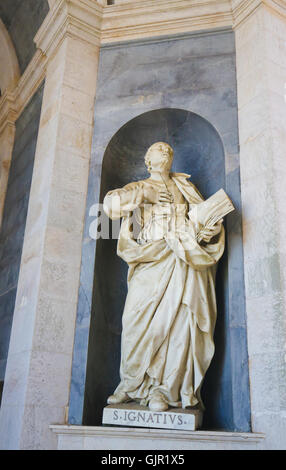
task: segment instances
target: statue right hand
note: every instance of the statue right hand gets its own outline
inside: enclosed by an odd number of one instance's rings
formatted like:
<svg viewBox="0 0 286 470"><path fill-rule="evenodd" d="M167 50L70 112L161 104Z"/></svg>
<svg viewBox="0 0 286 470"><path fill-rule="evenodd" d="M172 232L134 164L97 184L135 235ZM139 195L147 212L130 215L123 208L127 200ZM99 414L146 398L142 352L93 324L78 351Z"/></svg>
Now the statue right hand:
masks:
<svg viewBox="0 0 286 470"><path fill-rule="evenodd" d="M158 190L157 190L153 187L151 185L147 185L149 186L144 187L144 202L148 204L156 204L159 200L159 195Z"/></svg>
<svg viewBox="0 0 286 470"><path fill-rule="evenodd" d="M147 203L156 204L160 202L165 203L169 203L173 202L173 198L171 194L167 191L166 190L160 191L159 191L155 188L151 186L146 187L148 188L144 188L144 198Z"/></svg>

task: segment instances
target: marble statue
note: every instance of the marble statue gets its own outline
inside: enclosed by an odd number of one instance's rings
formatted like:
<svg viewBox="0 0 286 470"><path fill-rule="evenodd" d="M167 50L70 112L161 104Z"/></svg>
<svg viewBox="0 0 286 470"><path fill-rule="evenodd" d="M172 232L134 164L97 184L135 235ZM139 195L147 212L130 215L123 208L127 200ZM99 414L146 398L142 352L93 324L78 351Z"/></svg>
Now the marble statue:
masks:
<svg viewBox="0 0 286 470"><path fill-rule="evenodd" d="M173 150L167 143L157 142L150 147L144 157L150 178L128 184L122 188L108 192L104 199L104 210L111 219L123 218L118 241L117 254L128 263L128 292L123 313L120 376L121 380L113 394L108 399L108 405L134 401L154 411L163 411L171 407L204 409L200 392L203 380L214 353L213 335L216 319L215 275L217 263L224 251L225 234L221 216L216 223L201 225L195 208L200 207L204 198L190 181L187 174L170 172L173 159ZM132 232L131 215L135 211L141 227L140 235L135 239Z"/></svg>

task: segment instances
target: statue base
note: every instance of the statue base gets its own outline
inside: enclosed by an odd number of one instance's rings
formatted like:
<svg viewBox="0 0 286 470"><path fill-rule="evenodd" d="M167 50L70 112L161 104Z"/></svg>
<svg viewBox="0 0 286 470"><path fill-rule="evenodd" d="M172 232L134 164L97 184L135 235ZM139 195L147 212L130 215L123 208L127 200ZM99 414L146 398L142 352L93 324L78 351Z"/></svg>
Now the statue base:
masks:
<svg viewBox="0 0 286 470"><path fill-rule="evenodd" d="M134 402L133 402L114 405L109 405L104 408L102 423L103 425L126 426L168 429L193 431L199 429L202 424L203 413L201 410L195 409L170 408L166 411L159 412L151 411L148 407L142 406Z"/></svg>

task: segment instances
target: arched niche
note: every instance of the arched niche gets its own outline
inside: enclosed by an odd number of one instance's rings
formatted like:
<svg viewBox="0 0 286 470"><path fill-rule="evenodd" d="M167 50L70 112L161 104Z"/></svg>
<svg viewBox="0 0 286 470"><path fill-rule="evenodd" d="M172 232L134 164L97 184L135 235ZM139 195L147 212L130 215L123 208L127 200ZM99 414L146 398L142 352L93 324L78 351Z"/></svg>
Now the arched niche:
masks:
<svg viewBox="0 0 286 470"><path fill-rule="evenodd" d="M0 85L1 95L3 95L6 89L13 89L17 83L19 79L20 75L20 71L18 61L16 54L15 49L9 34L4 24L0 17L0 63L5 65L0 67Z"/></svg>
<svg viewBox="0 0 286 470"><path fill-rule="evenodd" d="M199 115L186 110L166 108L147 112L131 120L118 130L107 145L102 162L100 201L101 203L107 191L124 185L130 182L148 177L144 162L144 155L149 146L157 141L167 141L174 149L173 171L191 173L191 180L206 198L221 188L225 188L225 160L224 149L221 138L212 124ZM127 266L116 254L117 240L109 240L97 239L93 294L91 312L83 413L83 425L100 425L102 414L108 395L112 393L119 381L121 319L127 290ZM218 318L215 333L216 350L214 358L206 377L202 391L206 409L203 427L233 430L237 427L233 421L233 406L232 402L233 372L230 364L231 340L228 325L229 321L228 300L229 295L227 274L228 258L226 249L223 258L220 262L217 277L217 290Z"/></svg>

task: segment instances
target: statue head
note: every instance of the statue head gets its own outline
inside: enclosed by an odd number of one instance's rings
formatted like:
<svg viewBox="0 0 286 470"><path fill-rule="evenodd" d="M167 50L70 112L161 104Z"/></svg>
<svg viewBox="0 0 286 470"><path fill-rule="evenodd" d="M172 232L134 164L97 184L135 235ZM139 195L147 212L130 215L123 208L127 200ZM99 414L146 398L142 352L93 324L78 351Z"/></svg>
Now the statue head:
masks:
<svg viewBox="0 0 286 470"><path fill-rule="evenodd" d="M172 165L173 159L173 151L172 147L168 144L164 142L157 142L152 145L147 151L145 157L145 163L147 167L148 172L155 171L161 172L164 171L170 171Z"/></svg>

